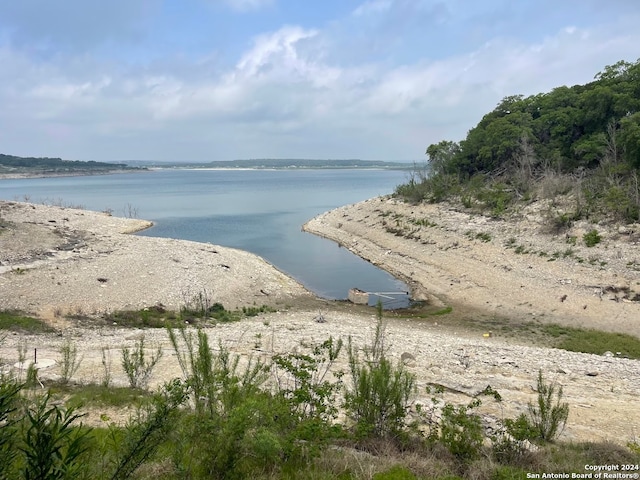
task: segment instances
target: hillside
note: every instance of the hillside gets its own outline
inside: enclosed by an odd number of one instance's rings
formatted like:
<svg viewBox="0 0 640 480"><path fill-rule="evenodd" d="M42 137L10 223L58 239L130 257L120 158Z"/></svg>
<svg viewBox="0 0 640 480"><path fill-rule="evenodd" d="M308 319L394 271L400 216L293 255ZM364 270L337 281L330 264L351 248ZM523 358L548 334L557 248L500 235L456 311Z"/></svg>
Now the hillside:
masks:
<svg viewBox="0 0 640 480"><path fill-rule="evenodd" d="M640 60L633 63L621 61L595 75L595 80L584 85L560 86L549 92L530 96L515 95L506 97L458 142L445 140L427 147L428 169L416 171L410 183L398 188L398 194L407 200L437 202L446 199L455 199L468 208L486 210L498 217L517 204L522 205L537 199L554 199L563 195L565 201L551 216L565 225L582 218L634 222L640 220Z"/></svg>

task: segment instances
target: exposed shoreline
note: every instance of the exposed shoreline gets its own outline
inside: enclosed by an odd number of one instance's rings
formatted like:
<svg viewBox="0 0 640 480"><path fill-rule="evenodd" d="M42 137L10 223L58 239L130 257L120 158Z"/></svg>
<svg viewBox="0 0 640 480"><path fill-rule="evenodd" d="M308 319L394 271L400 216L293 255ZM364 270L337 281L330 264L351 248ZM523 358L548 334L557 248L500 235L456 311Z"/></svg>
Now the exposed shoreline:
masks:
<svg viewBox="0 0 640 480"><path fill-rule="evenodd" d="M105 213L16 202L0 202L0 216L9 226L0 236L0 308L24 310L52 318L54 312L66 314L75 311L98 313L120 309L139 309L160 303L176 311L195 296L206 293L212 302L219 302L231 309L253 304L272 305L289 302L298 297L314 297L303 286L256 255L235 249L191 241L129 235L152 226L150 221L113 217Z"/></svg>
<svg viewBox="0 0 640 480"><path fill-rule="evenodd" d="M99 382L102 369L101 353L105 347L113 358L144 335L149 346L159 346L169 353L171 346L164 329L124 329L117 326L92 326L90 320L78 325L73 316L98 314L121 309L137 309L161 303L170 309L179 309L190 296L208 291L212 299L231 309L254 304L274 306L278 311L240 322L207 327L206 333L230 346L233 352L247 358L255 354L267 358L277 353L296 351L332 336L364 345L370 337L375 320L372 310L319 300L295 281L256 255L210 244L126 234L151 226L150 222L113 217L103 213L57 207L0 201L0 310L16 308L39 315L57 328L59 333L31 335L13 332L0 343L0 359L16 363L20 347L37 348L38 358L55 360L64 338L74 338L84 359L76 378L83 382ZM481 410L486 418L515 417L536 397L533 387L538 370L562 383L571 408L569 421L563 440L610 440L623 444L638 432L637 413L640 374L637 361L524 345L499 336L487 338L477 332L454 331L439 324L440 316L413 320L389 320L386 330L390 357L398 360L407 351L416 359L409 367L418 380L418 401L429 402L424 387L435 382L455 393L450 400L463 404L489 384L500 391L504 401L500 407L489 403ZM438 290L447 286L437 270L431 270L434 282L418 283L423 268L407 253L416 241L398 237L398 252L386 250L366 238L378 241L378 236L389 232L365 222L376 223L376 210L397 209L398 214L408 206L388 204L386 199L376 199L324 213L305 227L321 222L314 230L335 239L380 266L411 277L415 293L420 288L445 304L458 292ZM173 356L166 355L154 378L155 386L181 374ZM472 263L473 245L459 246L462 262ZM126 385L126 376L120 368L113 368L114 385ZM40 372L39 376L44 381L57 378L58 366ZM443 238L462 244L459 232L442 229ZM468 277L455 285L472 294L476 288ZM361 236L347 232L345 225L365 227ZM125 422L128 411L112 411L108 415ZM335 367L349 369L343 354ZM326 323L315 322L320 307ZM555 299L560 292L555 292L549 304L566 303ZM622 306L605 298L602 304ZM487 299L488 285L481 289ZM636 303L623 304L637 310ZM93 412L95 425L101 422ZM445 255L449 250L436 250Z"/></svg>
<svg viewBox="0 0 640 480"><path fill-rule="evenodd" d="M306 223L304 230L335 241L354 253L407 282L412 289L413 297L441 305L462 304L484 316L536 321L640 335L640 253L638 249L638 233L632 227L623 233L606 231L605 226L595 226L604 234L602 243L590 248L580 244L581 233L592 226L577 225L574 232L556 236L541 233L543 220L530 212L524 212L521 221L502 221L479 215L460 212L447 205L409 205L387 198L377 198L333 210L322 214ZM566 244L570 234L574 236L573 245Z"/></svg>

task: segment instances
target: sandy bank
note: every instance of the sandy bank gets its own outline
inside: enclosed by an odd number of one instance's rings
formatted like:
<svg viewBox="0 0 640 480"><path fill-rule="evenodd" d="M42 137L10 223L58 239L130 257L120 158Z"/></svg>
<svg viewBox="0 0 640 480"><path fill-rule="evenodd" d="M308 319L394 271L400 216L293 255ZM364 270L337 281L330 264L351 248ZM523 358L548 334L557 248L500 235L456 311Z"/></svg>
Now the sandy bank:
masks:
<svg viewBox="0 0 640 480"><path fill-rule="evenodd" d="M606 226L579 224L571 231L558 235L546 234L544 220L537 205L523 211L517 220L504 221L457 211L446 205L409 205L387 198L378 198L330 211L311 220L304 226L304 230L332 239L355 253L408 282L413 289L414 298L440 302L444 305L463 304L486 316L534 320L634 334L640 337L640 233L629 227L608 231ZM593 247L584 246L582 235L591 228L599 229L603 238L601 243Z"/></svg>

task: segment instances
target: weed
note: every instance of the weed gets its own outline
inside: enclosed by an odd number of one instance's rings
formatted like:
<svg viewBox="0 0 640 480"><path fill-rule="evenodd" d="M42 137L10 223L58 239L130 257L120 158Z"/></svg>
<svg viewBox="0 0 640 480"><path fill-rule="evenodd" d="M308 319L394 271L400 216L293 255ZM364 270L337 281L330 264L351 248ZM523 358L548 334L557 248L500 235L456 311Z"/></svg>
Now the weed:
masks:
<svg viewBox="0 0 640 480"><path fill-rule="evenodd" d="M112 360L109 349L107 347L103 347L101 353L101 361L103 368L103 378L101 384L104 388L109 388L112 378Z"/></svg>
<svg viewBox="0 0 640 480"><path fill-rule="evenodd" d="M178 327L183 322L175 312L167 311L161 304L139 310L130 310L118 311L110 313L105 316L105 320L112 324L114 323L120 326L134 327L139 328L143 327L154 328L166 328L170 326Z"/></svg>
<svg viewBox="0 0 640 480"><path fill-rule="evenodd" d="M231 407L235 399L256 391L261 384L266 380L267 367L261 362L254 362L250 360L245 367L244 372L240 373L238 369L240 356L231 357L228 350L223 345L219 343L219 351L215 358L212 353L206 333L201 330L197 330L197 338L194 340L193 334L181 328L179 338L173 329L168 330L170 340L184 376L188 381L197 412L201 413L208 412L212 415L221 406L227 409ZM180 339L184 344L186 352L182 351Z"/></svg>
<svg viewBox="0 0 640 480"><path fill-rule="evenodd" d="M277 310L265 305L263 305L259 307L249 306L251 307L242 307L242 312L244 316L249 317L253 317L257 316L262 313L271 313Z"/></svg>
<svg viewBox="0 0 640 480"><path fill-rule="evenodd" d="M480 240L485 243L490 242L492 238L490 234L486 232L478 232L477 234L476 232L475 238Z"/></svg>
<svg viewBox="0 0 640 480"><path fill-rule="evenodd" d="M593 247L599 243L600 243L602 239L597 230L593 229L583 235L583 240L586 246L589 247Z"/></svg>
<svg viewBox="0 0 640 480"><path fill-rule="evenodd" d="M76 372L82 361L82 357L78 358L78 353L77 346L72 343L71 339L66 338L58 351L61 356L60 365L60 373L61 377L60 381L64 385L68 384L72 377Z"/></svg>
<svg viewBox="0 0 640 480"><path fill-rule="evenodd" d="M138 218L138 208L129 203L127 203L123 209L123 213L126 218L134 219L132 218Z"/></svg>
<svg viewBox="0 0 640 480"><path fill-rule="evenodd" d="M122 348L122 366L127 376L131 388L146 389L148 385L153 369L162 356L161 346L157 348L156 353L152 355L148 362L145 358L144 337L138 341L132 351L127 348Z"/></svg>
<svg viewBox="0 0 640 480"><path fill-rule="evenodd" d="M431 222L429 219L425 218L423 219L411 219L410 222L418 226L432 227L436 227L438 223Z"/></svg>

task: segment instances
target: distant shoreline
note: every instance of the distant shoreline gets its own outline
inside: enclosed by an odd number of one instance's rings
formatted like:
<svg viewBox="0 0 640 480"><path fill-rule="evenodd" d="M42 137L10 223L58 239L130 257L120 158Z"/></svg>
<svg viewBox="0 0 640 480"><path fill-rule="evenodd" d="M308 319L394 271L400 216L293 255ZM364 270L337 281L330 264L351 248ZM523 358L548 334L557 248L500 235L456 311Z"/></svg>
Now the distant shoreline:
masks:
<svg viewBox="0 0 640 480"><path fill-rule="evenodd" d="M11 179L49 178L66 177L92 176L103 175L109 175L131 173L142 173L152 171L149 169L136 169L118 170L92 171L58 172L27 172L5 173L0 173L0 180Z"/></svg>
<svg viewBox="0 0 640 480"><path fill-rule="evenodd" d="M211 171L289 171L312 170L373 170L380 171L389 170L398 171L407 170L407 167L401 166L396 167L392 166L359 166L355 165L347 166L332 166L334 165L320 166L313 165L307 166L222 166L218 167L202 166L177 166L152 166L128 169L124 170L86 171L64 172L28 172L0 173L0 180L13 179L49 178L123 174L130 173L146 173L154 171L175 170L185 170L194 171L198 170Z"/></svg>

